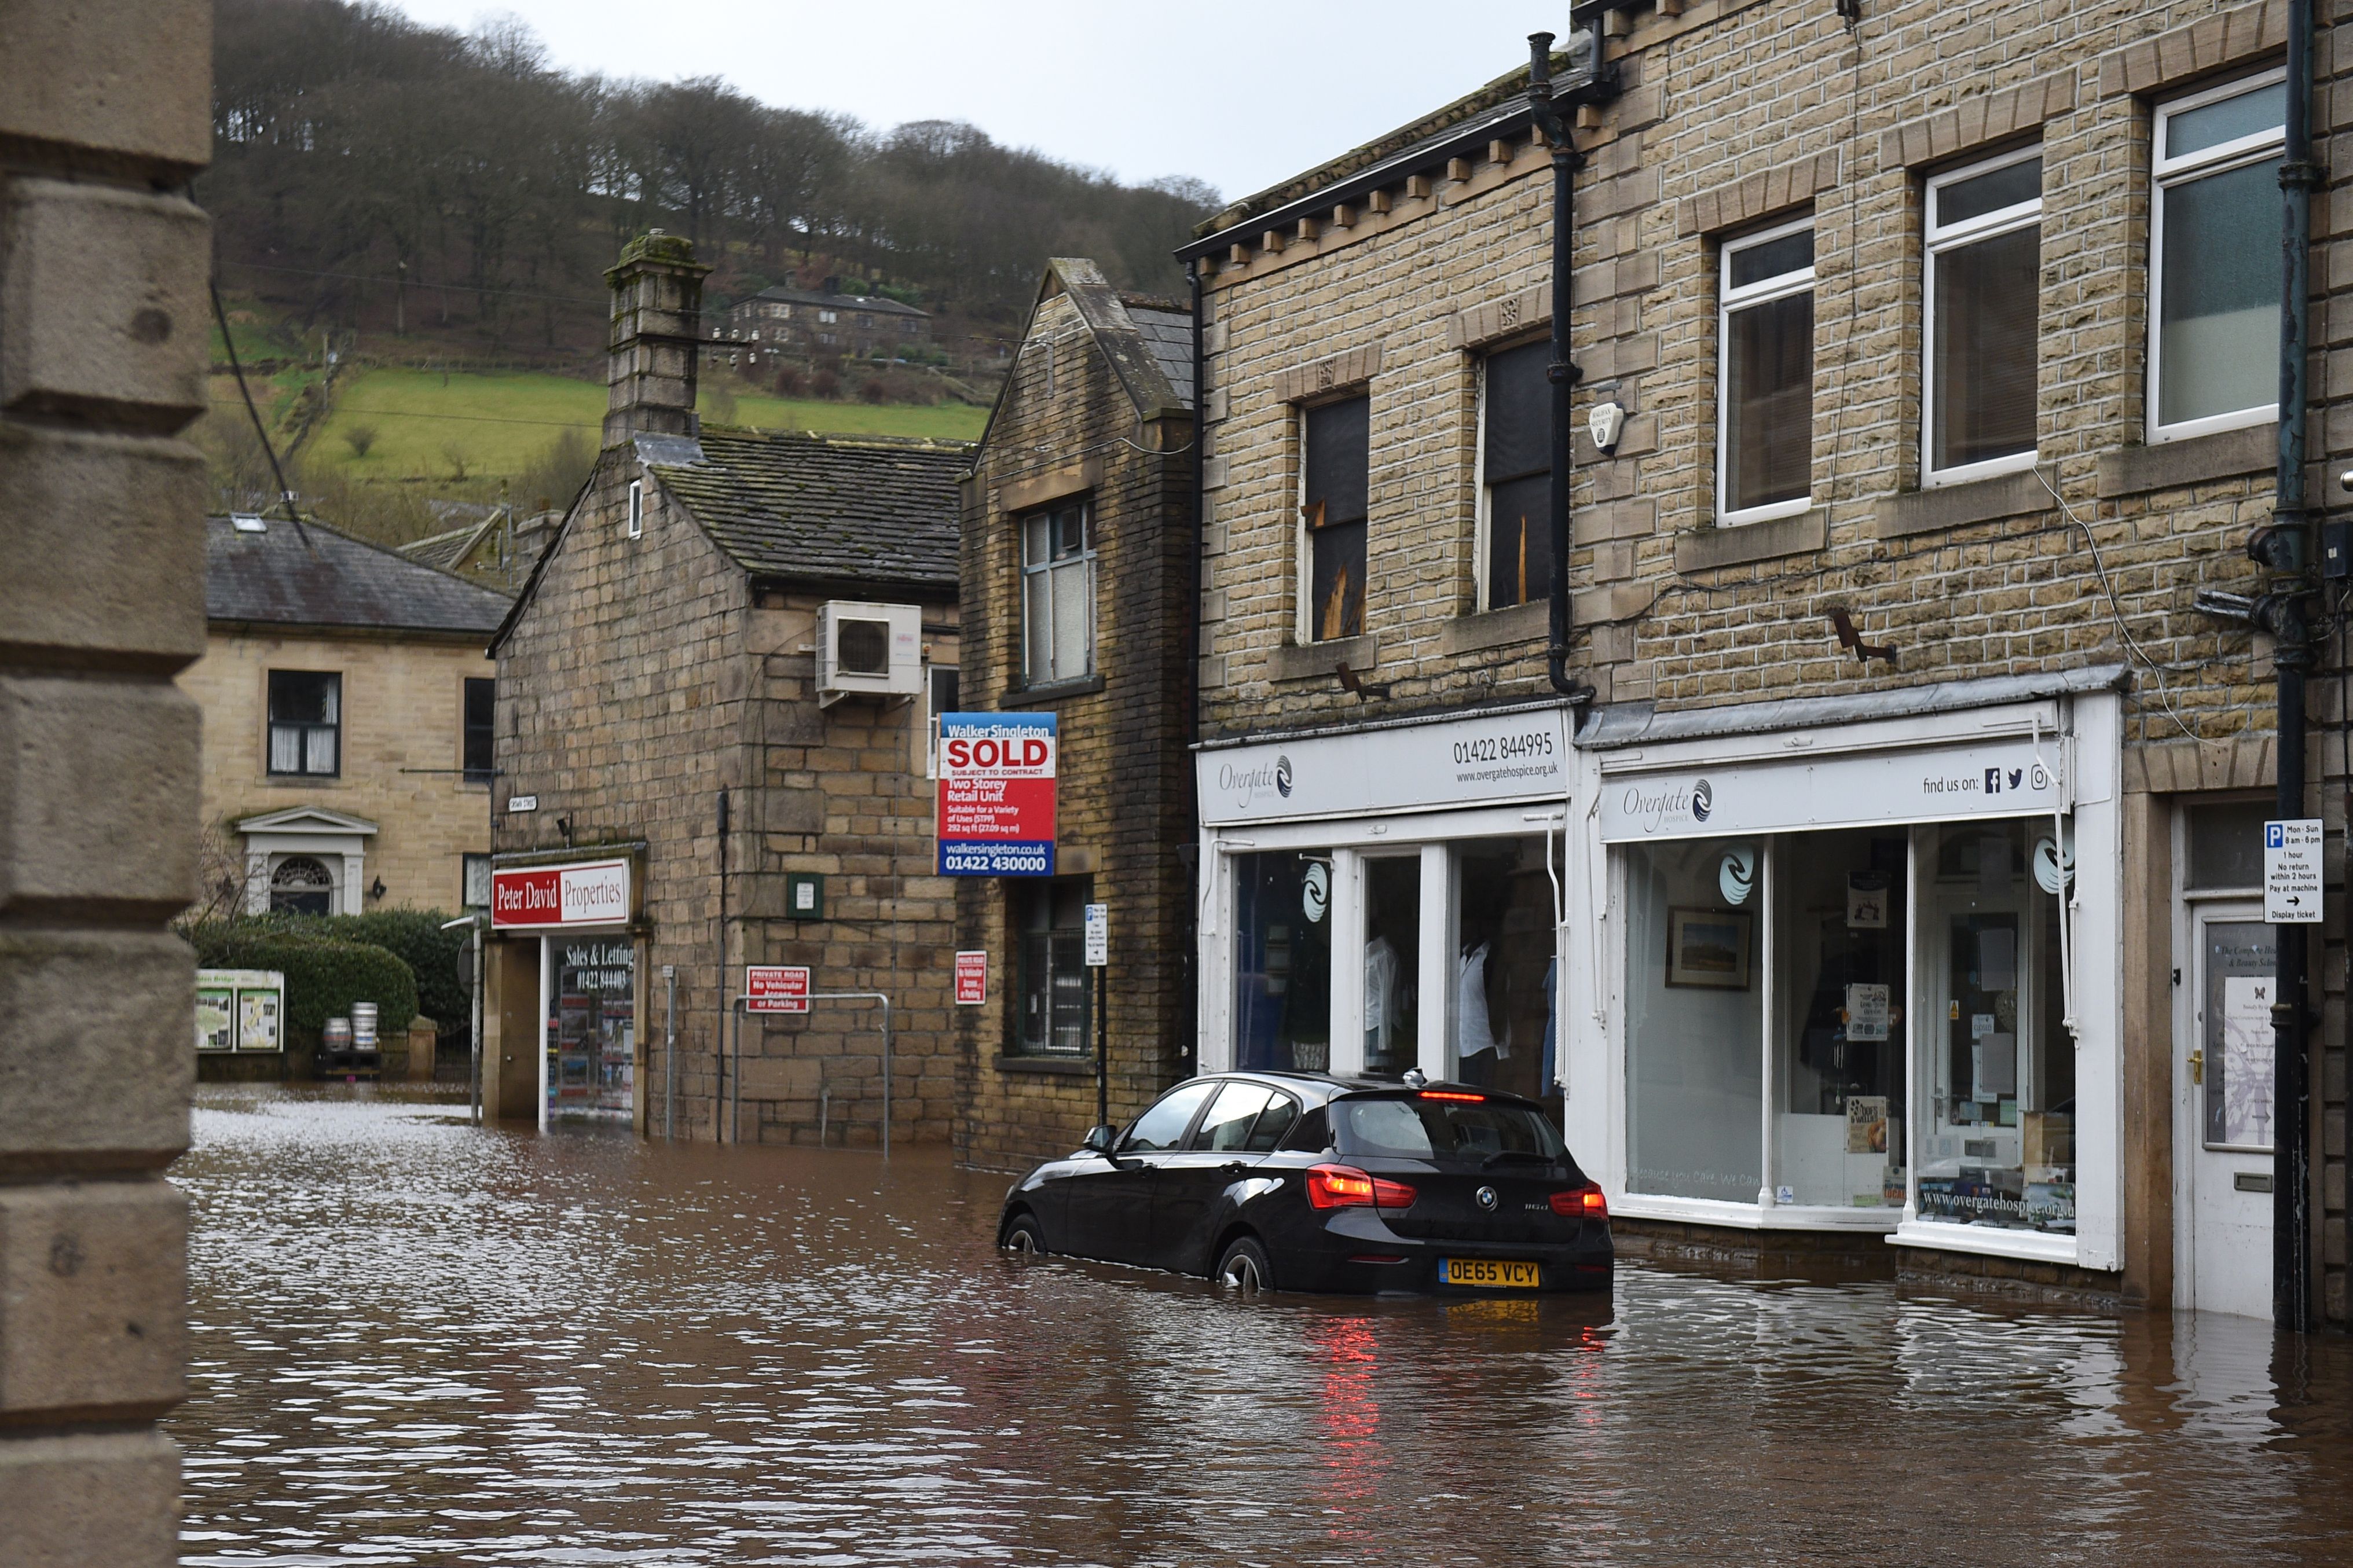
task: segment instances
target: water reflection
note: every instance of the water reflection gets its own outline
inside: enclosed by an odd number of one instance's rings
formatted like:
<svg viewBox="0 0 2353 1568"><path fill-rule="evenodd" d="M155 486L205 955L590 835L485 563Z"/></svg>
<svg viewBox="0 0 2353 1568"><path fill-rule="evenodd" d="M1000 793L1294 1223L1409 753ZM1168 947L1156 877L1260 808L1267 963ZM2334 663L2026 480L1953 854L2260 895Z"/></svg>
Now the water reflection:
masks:
<svg viewBox="0 0 2353 1568"><path fill-rule="evenodd" d="M670 1149L619 1138L474 1131L457 1108L370 1091L266 1092L216 1087L199 1100L196 1150L174 1173L194 1199L195 1396L173 1424L186 1449L188 1563L1043 1563L2337 1562L2351 1557L2346 1343L2316 1339L2275 1364L2268 1329L2252 1321L2015 1310L1866 1282L1745 1279L1629 1266L1609 1300L1230 1300L1205 1283L1059 1261L1017 1265L989 1245L1002 1178L955 1173L940 1155Z"/></svg>

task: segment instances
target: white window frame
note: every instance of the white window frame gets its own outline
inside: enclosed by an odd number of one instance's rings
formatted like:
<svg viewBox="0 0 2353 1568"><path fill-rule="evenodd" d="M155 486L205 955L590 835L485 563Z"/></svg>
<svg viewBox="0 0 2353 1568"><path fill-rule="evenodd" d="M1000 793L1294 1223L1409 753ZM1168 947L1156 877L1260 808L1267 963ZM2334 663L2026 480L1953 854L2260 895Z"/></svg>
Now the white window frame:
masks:
<svg viewBox="0 0 2353 1568"><path fill-rule="evenodd" d="M937 689L934 679L935 671L957 669L957 666L928 663L923 668L923 691L924 743L924 778L935 780L938 775L938 754L942 710L937 705Z"/></svg>
<svg viewBox="0 0 2353 1568"><path fill-rule="evenodd" d="M1935 468L1936 307L1936 269L1940 254L2028 226L2041 226L2042 203L2039 188L2033 199L1943 226L1936 219L1943 189L2043 155L2040 142L1930 177L1926 184L1924 214L1921 463L1924 488L1948 485L2026 470L2039 459L2039 371L2036 403L2036 445L2021 452L1939 469Z"/></svg>
<svg viewBox="0 0 2353 1568"><path fill-rule="evenodd" d="M1097 673L1097 536L1092 495L1082 495L1057 500L1016 515L1016 552L1019 574L1022 685L1026 689L1059 687L1092 679ZM1031 668L1030 583L1034 575L1049 577L1048 602L1050 613L1053 600L1051 579L1055 572L1077 570L1083 579L1086 613L1084 668L1076 674L1040 673ZM1074 506L1081 511L1082 547L1077 556L1059 562L1052 558L1052 519ZM1048 520L1048 559L1034 565L1028 558L1029 524L1041 516ZM1050 649L1057 628L1050 628L1048 640Z"/></svg>
<svg viewBox="0 0 2353 1568"><path fill-rule="evenodd" d="M1733 257L1754 247L1816 227L1814 216L1810 216L1726 241L1720 247L1717 319L1718 359L1715 431L1715 514L1718 526L1736 526L1799 515L1813 507L1809 458L1809 494L1788 500L1734 510L1726 510L1725 503L1728 451L1730 315L1737 310L1813 290L1817 272L1812 265L1735 289L1730 283Z"/></svg>
<svg viewBox="0 0 2353 1568"><path fill-rule="evenodd" d="M643 536L644 513L643 485L642 479L632 479L628 487L626 530L628 538L634 540Z"/></svg>
<svg viewBox="0 0 2353 1568"><path fill-rule="evenodd" d="M2146 438L2150 445L2277 421L2277 402L2160 426L2162 260L2167 193L2169 187L2281 155L2284 149L2284 127L2255 133L2174 159L2163 154L2171 117L2285 80L2284 68L2274 68L2158 104L2151 136L2151 191L2147 316Z"/></svg>

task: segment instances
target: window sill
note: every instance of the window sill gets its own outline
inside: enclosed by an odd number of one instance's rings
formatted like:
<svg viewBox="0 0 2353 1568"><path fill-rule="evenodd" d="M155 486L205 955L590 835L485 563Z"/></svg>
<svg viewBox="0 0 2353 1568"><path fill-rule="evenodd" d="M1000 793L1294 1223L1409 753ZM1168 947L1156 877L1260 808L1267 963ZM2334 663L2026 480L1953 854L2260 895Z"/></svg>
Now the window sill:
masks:
<svg viewBox="0 0 2353 1568"><path fill-rule="evenodd" d="M1675 539L1675 569L1680 573L1754 563L1795 554L1820 552L1827 543L1827 512L1815 507L1795 516L1758 522L1725 524L1683 531Z"/></svg>
<svg viewBox="0 0 2353 1568"><path fill-rule="evenodd" d="M1460 654L1530 642L1540 642L1549 635L1549 599L1538 598L1518 605L1460 616L1445 623L1441 634L1441 647L1448 654Z"/></svg>
<svg viewBox="0 0 2353 1568"><path fill-rule="evenodd" d="M999 1072L1092 1077L1094 1069L1093 1062L1088 1058L1059 1057L1029 1057L1000 1055L995 1058L995 1067Z"/></svg>
<svg viewBox="0 0 2353 1568"><path fill-rule="evenodd" d="M1105 676L1098 673L1082 679L1019 689L1008 691L997 702L997 710L1010 710L1046 705L1064 699L1103 691L1106 684Z"/></svg>
<svg viewBox="0 0 2353 1568"><path fill-rule="evenodd" d="M1303 645L1286 643L1273 648L1270 662L1270 674L1274 680L1300 680L1336 675L1339 664L1345 662L1355 675L1372 673L1377 663L1377 640L1371 633L1352 637Z"/></svg>
<svg viewBox="0 0 2353 1568"><path fill-rule="evenodd" d="M322 774L266 773L264 777L264 785L305 788L340 784L343 780L340 773Z"/></svg>
<svg viewBox="0 0 2353 1568"><path fill-rule="evenodd" d="M1958 526L2050 510L2057 505L2040 471L2031 468L2023 471L1900 493L1882 499L1877 504L1876 534L1881 539L1909 537Z"/></svg>
<svg viewBox="0 0 2353 1568"><path fill-rule="evenodd" d="M1887 1239L1893 1245L2074 1265L2079 1259L2079 1242L2075 1236L1931 1220L1914 1219L1901 1225Z"/></svg>
<svg viewBox="0 0 2353 1568"><path fill-rule="evenodd" d="M2274 421L2223 432L2136 447L2126 447L2102 454L2097 460L2098 493L2104 499L2181 488L2219 479L2273 472L2277 463L2277 428Z"/></svg>

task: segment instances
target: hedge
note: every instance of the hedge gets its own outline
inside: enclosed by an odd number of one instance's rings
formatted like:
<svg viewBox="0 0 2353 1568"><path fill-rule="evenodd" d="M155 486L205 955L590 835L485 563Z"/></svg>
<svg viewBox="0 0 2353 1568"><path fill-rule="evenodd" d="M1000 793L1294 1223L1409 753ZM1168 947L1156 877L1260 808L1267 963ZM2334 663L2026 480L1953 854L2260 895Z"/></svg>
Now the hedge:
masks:
<svg viewBox="0 0 2353 1568"><path fill-rule="evenodd" d="M471 1026L471 999L460 978L459 968L469 935L464 928L443 931L440 924L452 917L438 911L392 908L357 915L322 916L267 915L239 918L224 923L224 929L278 932L314 939L359 942L385 949L405 960L414 977L417 1010L435 1021L442 1031L462 1033Z"/></svg>
<svg viewBox="0 0 2353 1568"><path fill-rule="evenodd" d="M379 1007L379 1038L387 1043L399 1040L418 1011L417 981L406 961L384 947L287 931L266 921L210 922L183 931L195 948L200 967L281 971L286 979L285 1026L289 1040L315 1044L328 1017L349 1017L352 1002L375 1002Z"/></svg>

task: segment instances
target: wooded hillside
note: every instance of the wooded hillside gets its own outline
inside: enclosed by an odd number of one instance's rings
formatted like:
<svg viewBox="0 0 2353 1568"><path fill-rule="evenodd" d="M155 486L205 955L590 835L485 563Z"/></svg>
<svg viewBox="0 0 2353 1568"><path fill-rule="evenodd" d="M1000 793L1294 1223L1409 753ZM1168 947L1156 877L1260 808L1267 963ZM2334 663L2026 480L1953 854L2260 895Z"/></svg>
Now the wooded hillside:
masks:
<svg viewBox="0 0 2353 1568"><path fill-rule="evenodd" d="M1009 321L1024 305L1047 255L1091 255L1123 286L1174 293L1182 279L1168 253L1218 202L1214 190L1185 178L1136 186L996 142L970 125L934 120L879 132L843 116L763 105L714 77L664 83L612 80L556 71L528 28L509 18L469 36L417 25L387 6L328 0L218 0L214 163L197 191L216 217L224 288L276 300L299 329L460 330L486 354L600 344L606 309L598 276L628 236L651 226L688 235L718 268L711 286L719 301L769 285L838 276L974 324Z"/></svg>

